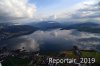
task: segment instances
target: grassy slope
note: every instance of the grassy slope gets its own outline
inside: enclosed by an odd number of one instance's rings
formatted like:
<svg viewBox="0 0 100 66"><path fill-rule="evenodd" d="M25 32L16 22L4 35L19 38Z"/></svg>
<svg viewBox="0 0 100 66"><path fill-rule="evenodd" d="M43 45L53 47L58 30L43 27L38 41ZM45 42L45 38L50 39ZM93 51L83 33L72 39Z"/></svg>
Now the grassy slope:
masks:
<svg viewBox="0 0 100 66"><path fill-rule="evenodd" d="M85 51L81 51L83 59L84 58L95 58L97 63L100 63L100 53L96 52L91 52ZM75 58L75 55L73 55L72 51L68 51L63 53L67 54L66 55L66 57L71 58Z"/></svg>

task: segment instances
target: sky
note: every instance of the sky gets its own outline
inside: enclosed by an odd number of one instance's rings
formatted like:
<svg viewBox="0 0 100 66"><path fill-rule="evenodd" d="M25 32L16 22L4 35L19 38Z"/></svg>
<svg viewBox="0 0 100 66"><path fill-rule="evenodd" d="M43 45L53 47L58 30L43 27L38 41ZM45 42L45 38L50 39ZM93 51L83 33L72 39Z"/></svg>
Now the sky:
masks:
<svg viewBox="0 0 100 66"><path fill-rule="evenodd" d="M79 20L79 22L84 21L88 21L92 19L93 21L98 22L100 21L100 0L72 0L74 1L70 0L0 0L0 23L10 22L11 23L25 23L33 21L33 22L36 21L50 20L59 21L73 20L75 21L76 19L77 23Z"/></svg>
<svg viewBox="0 0 100 66"><path fill-rule="evenodd" d="M76 4L81 2L84 0L72 0L74 1L68 0L31 0L28 2L33 3L37 6L37 10L36 14L47 15L52 15L57 13L61 13L61 12L65 11Z"/></svg>

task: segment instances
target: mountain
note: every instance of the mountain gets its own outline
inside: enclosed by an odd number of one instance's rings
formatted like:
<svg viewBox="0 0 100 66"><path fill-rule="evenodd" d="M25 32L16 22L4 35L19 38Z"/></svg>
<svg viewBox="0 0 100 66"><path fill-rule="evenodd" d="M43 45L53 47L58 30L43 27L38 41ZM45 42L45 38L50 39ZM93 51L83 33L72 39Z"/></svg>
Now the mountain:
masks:
<svg viewBox="0 0 100 66"><path fill-rule="evenodd" d="M50 21L41 21L43 22L32 23L29 25L39 28L39 30L48 30L61 28L61 30L67 29L65 30L75 29L79 31L85 32L96 33L100 33L100 24L99 24L92 22L78 23L73 23L71 24L67 23L69 24L65 23L60 23L62 22L58 23L60 22Z"/></svg>
<svg viewBox="0 0 100 66"><path fill-rule="evenodd" d="M6 26L8 25L3 25L0 29L0 41L9 39L15 37L17 37L22 35L26 35L32 33L37 30L39 29L37 28L32 26L24 25L14 25Z"/></svg>
<svg viewBox="0 0 100 66"><path fill-rule="evenodd" d="M87 23L81 23L70 25L71 26L75 28L78 26L79 27L96 27L100 26L100 24L89 22L85 22Z"/></svg>
<svg viewBox="0 0 100 66"><path fill-rule="evenodd" d="M52 21L42 21L44 22L32 23L29 25L39 28L41 30L47 30L54 29L61 28L62 25L60 23Z"/></svg>
<svg viewBox="0 0 100 66"><path fill-rule="evenodd" d="M75 29L79 31L87 32L94 33L100 33L100 24L89 22L85 23L80 23L67 26L64 28L61 29L67 29L67 30L71 29Z"/></svg>

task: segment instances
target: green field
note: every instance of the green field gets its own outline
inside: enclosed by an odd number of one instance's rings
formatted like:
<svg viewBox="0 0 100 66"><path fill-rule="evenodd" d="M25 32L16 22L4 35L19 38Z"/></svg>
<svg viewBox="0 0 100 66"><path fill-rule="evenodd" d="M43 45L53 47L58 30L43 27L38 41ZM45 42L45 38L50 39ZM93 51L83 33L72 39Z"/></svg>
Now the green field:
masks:
<svg viewBox="0 0 100 66"><path fill-rule="evenodd" d="M92 51L94 52L85 51L81 51L82 58L95 58L97 63L100 63L100 53L98 52ZM62 52L67 56L65 57L71 58L75 58L75 56L72 51L65 51L67 52Z"/></svg>

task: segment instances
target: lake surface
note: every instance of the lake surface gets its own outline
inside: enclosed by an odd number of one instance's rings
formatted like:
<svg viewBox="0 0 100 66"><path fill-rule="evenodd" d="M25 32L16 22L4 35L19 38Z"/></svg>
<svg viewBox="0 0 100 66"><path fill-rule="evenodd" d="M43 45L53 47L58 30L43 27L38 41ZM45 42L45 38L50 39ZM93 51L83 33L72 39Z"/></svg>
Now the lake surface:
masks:
<svg viewBox="0 0 100 66"><path fill-rule="evenodd" d="M1 46L6 46L10 48L14 48L12 49L16 48L21 49L23 47L25 47L26 50L39 50L43 52L57 52L67 50L71 50L73 46L73 45L77 45L80 49L88 49L88 50L92 49L96 49L100 50L99 47L100 49L100 34L93 33L81 32L74 30L65 30L55 29L57 30L43 31L37 31L31 34L22 36L15 38L7 40L3 42L2 42Z"/></svg>

